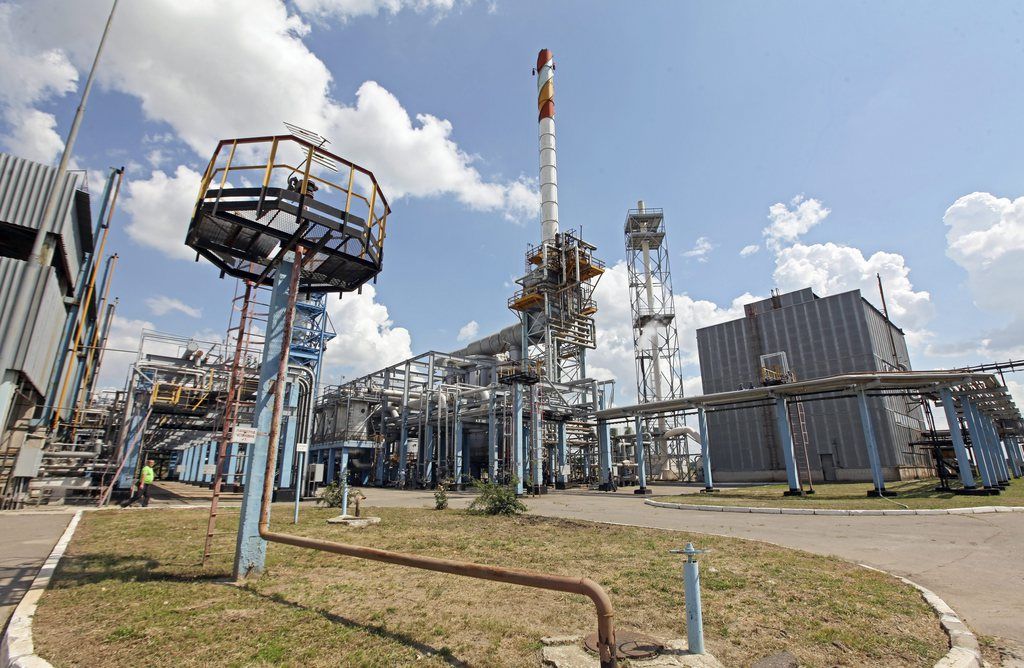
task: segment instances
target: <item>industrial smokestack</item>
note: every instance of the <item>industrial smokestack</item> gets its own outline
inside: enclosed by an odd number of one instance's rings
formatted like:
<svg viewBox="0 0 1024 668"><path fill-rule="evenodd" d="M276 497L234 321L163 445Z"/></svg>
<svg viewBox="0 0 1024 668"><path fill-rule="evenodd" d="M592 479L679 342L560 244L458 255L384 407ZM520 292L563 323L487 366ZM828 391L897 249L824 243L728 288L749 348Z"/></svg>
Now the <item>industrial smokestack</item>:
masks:
<svg viewBox="0 0 1024 668"><path fill-rule="evenodd" d="M559 230L555 131L554 114L554 88L553 83L554 67L553 56L550 50L544 49L538 53L536 69L538 84L538 106L540 166L541 212L542 241L553 240Z"/></svg>

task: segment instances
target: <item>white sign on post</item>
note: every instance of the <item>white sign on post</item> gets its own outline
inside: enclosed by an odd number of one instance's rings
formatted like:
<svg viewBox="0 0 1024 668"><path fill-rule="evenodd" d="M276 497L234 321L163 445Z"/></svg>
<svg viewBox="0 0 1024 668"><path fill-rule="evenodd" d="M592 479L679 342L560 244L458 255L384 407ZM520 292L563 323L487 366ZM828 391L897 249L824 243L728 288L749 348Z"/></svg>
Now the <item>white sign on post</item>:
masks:
<svg viewBox="0 0 1024 668"><path fill-rule="evenodd" d="M254 444L259 431L255 428L251 427L235 426L232 431L231 441L236 443L245 444Z"/></svg>
<svg viewBox="0 0 1024 668"><path fill-rule="evenodd" d="M216 464L205 464L203 467L202 474L211 476L216 474Z"/></svg>
<svg viewBox="0 0 1024 668"><path fill-rule="evenodd" d="M296 443L296 451L299 453L307 453L309 449L309 443Z"/></svg>

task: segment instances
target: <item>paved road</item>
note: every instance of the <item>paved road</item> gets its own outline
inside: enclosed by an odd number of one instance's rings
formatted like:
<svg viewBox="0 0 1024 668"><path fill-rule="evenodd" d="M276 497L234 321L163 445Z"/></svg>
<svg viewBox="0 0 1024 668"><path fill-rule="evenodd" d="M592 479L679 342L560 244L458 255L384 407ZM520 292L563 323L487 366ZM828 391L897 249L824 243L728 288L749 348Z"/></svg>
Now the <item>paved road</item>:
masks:
<svg viewBox="0 0 1024 668"><path fill-rule="evenodd" d="M0 513L0 607L0 628L5 628L11 614L28 588L39 569L66 528L72 516L69 512L14 513Z"/></svg>
<svg viewBox="0 0 1024 668"><path fill-rule="evenodd" d="M790 547L867 564L906 577L936 592L961 614L975 631L1024 643L1024 571L1020 559L1024 552L1024 513L898 517L892 516L831 517L727 513L662 509L648 506L629 493L608 494L564 491L526 500L532 514L626 524L663 529L693 531L767 541ZM367 488L367 506L433 506L432 494ZM452 494L452 506L464 506L469 499ZM678 493L675 489L658 493Z"/></svg>

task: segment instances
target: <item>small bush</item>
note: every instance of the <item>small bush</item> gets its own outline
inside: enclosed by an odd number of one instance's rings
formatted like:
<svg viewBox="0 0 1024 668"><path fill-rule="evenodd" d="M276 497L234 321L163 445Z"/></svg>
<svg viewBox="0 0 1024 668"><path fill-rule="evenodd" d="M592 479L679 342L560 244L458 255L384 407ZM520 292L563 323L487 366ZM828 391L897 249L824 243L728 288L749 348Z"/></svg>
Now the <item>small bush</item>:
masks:
<svg viewBox="0 0 1024 668"><path fill-rule="evenodd" d="M321 489L321 493L316 502L317 505L323 505L329 507L342 508L345 494L344 487L336 482L332 482Z"/></svg>
<svg viewBox="0 0 1024 668"><path fill-rule="evenodd" d="M474 481L474 486L479 494L469 506L469 511L478 514L512 516L525 512L527 508L516 496L514 485L505 485L489 482Z"/></svg>
<svg viewBox="0 0 1024 668"><path fill-rule="evenodd" d="M439 483L434 493L435 505L435 510L444 510L448 508L448 497L445 483Z"/></svg>

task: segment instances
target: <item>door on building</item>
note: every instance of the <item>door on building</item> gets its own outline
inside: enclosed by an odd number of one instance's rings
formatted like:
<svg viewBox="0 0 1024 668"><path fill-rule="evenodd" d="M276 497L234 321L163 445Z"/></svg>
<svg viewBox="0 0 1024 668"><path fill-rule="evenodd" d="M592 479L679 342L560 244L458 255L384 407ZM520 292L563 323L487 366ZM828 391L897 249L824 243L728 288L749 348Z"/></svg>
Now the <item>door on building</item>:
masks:
<svg viewBox="0 0 1024 668"><path fill-rule="evenodd" d="M821 464L824 482L836 482L837 480L834 456L830 453L820 453Z"/></svg>

